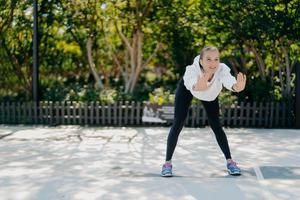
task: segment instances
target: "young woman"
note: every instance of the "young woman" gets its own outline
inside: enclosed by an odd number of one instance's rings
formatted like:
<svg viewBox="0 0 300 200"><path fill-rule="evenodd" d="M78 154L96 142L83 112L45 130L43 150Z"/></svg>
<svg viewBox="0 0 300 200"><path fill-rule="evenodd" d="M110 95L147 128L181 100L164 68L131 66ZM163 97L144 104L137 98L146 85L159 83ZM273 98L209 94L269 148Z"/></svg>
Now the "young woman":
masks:
<svg viewBox="0 0 300 200"><path fill-rule="evenodd" d="M232 159L226 135L222 128L219 118L219 106L218 97L223 87L234 92L239 92L245 89L246 77L243 73L238 73L237 78L233 77L230 73L230 68L223 63L220 63L220 55L218 49L213 46L208 46L203 48L200 54L194 60L193 64L186 67L185 73L183 77L179 82L176 92L175 99L175 107L174 120L168 136L167 144L166 159L162 169L161 176L166 177L172 176L172 164L171 160L178 140L178 137L184 125L188 110L193 97L200 99L207 114L209 123L215 135L217 141L227 161L227 170L230 175L240 175L241 171L237 165Z"/></svg>

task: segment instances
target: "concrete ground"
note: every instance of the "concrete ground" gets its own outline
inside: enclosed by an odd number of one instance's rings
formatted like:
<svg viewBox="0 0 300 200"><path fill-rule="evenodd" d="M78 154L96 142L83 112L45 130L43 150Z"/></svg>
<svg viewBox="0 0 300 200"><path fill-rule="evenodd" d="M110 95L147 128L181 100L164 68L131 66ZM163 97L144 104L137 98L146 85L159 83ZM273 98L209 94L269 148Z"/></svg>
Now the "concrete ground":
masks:
<svg viewBox="0 0 300 200"><path fill-rule="evenodd" d="M173 159L173 172L175 176L171 178L163 178L159 176L165 154L166 140L169 128L134 128L130 127L124 128L67 126L54 127L32 126L10 126L0 125L0 200L9 200L28 199L32 200L90 199L113 200L117 199L190 200L194 199L213 200L241 200L245 199L258 200L268 199L273 200L285 199L294 200L300 199L300 130L272 129L225 129L230 144L232 155L243 171L243 175L238 177L229 176L225 170L225 160L216 142L213 134L209 128L183 128Z"/></svg>

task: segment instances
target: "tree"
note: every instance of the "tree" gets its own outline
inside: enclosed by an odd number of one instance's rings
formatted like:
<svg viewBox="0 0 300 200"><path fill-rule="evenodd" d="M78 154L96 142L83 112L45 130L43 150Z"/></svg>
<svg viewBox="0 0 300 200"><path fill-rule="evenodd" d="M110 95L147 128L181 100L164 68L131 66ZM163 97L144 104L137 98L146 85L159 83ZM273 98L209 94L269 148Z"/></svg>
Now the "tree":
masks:
<svg viewBox="0 0 300 200"><path fill-rule="evenodd" d="M150 20L146 18L148 17L155 2L154 0L144 1L146 0L137 0L135 1L114 1L111 3L107 3L108 9L114 16L111 21L114 24L116 32L117 32L123 44L124 48L124 53L122 58L118 58L114 54L113 58L115 62L121 70L122 74L125 84L125 93L133 93L139 78L141 72L149 63L159 49L160 47L160 41L156 42L156 46L151 54L146 58L144 56L144 49L143 51L144 43L144 36L145 32L149 27Z"/></svg>
<svg viewBox="0 0 300 200"><path fill-rule="evenodd" d="M299 11L300 0L285 1L273 0L264 1L260 0L246 1L234 1L222 0L215 3L208 1L202 1L201 7L204 7L202 15L207 17L206 25L213 33L219 33L219 37L223 36L223 46L233 48L229 53L239 57L240 63L231 58L232 65L236 68L241 67L246 71L251 66L251 61L253 57L256 63L260 77L264 82L268 81L267 77L271 77L272 85L277 84L276 77L278 77L281 87L281 93L284 98L291 99L291 72L293 67L298 59L295 55L299 55L299 20L300 16Z"/></svg>
<svg viewBox="0 0 300 200"><path fill-rule="evenodd" d="M25 98L29 99L31 93L32 87L31 78L31 70L30 66L31 62L32 45L31 24L31 20L28 15L30 12L30 5L26 2L21 2L12 0L10 1L1 1L0 22L0 37L1 47L0 51L1 61L0 66L2 75L1 84L2 92L9 95L14 96L20 93L24 94Z"/></svg>

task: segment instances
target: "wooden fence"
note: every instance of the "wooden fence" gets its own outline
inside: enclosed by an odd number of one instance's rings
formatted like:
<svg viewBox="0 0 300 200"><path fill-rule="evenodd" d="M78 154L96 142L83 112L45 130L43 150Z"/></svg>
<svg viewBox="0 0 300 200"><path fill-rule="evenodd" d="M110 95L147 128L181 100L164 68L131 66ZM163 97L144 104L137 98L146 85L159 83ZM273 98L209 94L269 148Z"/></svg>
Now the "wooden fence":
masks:
<svg viewBox="0 0 300 200"><path fill-rule="evenodd" d="M44 102L40 102L38 106L35 102L0 102L0 124L33 124L56 125L67 124L74 125L90 125L113 126L149 126L158 124L142 122L143 106L143 102L117 102L113 104L102 104L99 102L53 102L48 101ZM285 128L294 127L293 110L284 102L263 102L245 103L241 103L221 108L221 120L224 126L233 127L253 127L276 128L280 127ZM201 104L191 105L186 122L186 126L193 127L200 127L208 124L205 112Z"/></svg>

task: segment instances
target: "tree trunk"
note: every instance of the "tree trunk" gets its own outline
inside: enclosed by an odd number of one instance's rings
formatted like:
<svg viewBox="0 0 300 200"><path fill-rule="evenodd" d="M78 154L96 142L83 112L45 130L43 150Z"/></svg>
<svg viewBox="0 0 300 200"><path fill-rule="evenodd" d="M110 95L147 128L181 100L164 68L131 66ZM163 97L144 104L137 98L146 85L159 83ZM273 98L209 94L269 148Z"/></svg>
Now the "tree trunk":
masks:
<svg viewBox="0 0 300 200"><path fill-rule="evenodd" d="M285 93L287 98L290 99L291 99L291 76L290 63L288 53L288 51L286 47L282 47L284 57L285 61L286 75L286 85L285 89L286 89Z"/></svg>
<svg viewBox="0 0 300 200"><path fill-rule="evenodd" d="M89 65L89 67L94 78L96 82L95 85L96 88L99 89L103 88L103 84L100 78L96 69L95 64L93 60L92 53L92 38L90 37L88 37L86 45L87 52L87 56Z"/></svg>
<svg viewBox="0 0 300 200"><path fill-rule="evenodd" d="M259 69L262 80L265 81L266 79L266 74L265 69L266 69L264 61L261 54L257 51L253 44L250 44L250 50L254 53L256 62Z"/></svg>
<svg viewBox="0 0 300 200"><path fill-rule="evenodd" d="M236 64L238 63L235 62L235 58L228 58L228 60L230 64L233 68L234 74L238 74L238 66Z"/></svg>
<svg viewBox="0 0 300 200"><path fill-rule="evenodd" d="M3 38L2 44L12 68L14 73L19 80L20 82L21 87L25 89L28 93L29 94L33 93L32 92L32 80L26 77L31 77L30 74L32 73L30 73L26 75L26 72L24 75L24 72L22 70L22 65L19 60L15 55L12 55L10 51L8 46L6 44L4 39ZM28 63L29 65L28 61L26 65L26 62L22 64L26 66Z"/></svg>
<svg viewBox="0 0 300 200"><path fill-rule="evenodd" d="M284 82L282 74L283 73L282 70L282 66L279 59L278 53L275 53L275 58L278 62L279 73L278 71L279 75L279 77L281 89L281 94L284 95Z"/></svg>
<svg viewBox="0 0 300 200"><path fill-rule="evenodd" d="M139 75L142 69L142 38L143 36L140 30L138 29L135 35L135 42L136 40L135 49L135 53L134 57L135 63L136 63L135 68L132 79L131 85L129 91L131 93L133 93L135 86L136 86Z"/></svg>
<svg viewBox="0 0 300 200"><path fill-rule="evenodd" d="M247 73L248 70L246 66L246 58L244 50L245 49L241 46L240 50L241 52L241 58L240 56L241 61L241 65L244 71L244 73Z"/></svg>

